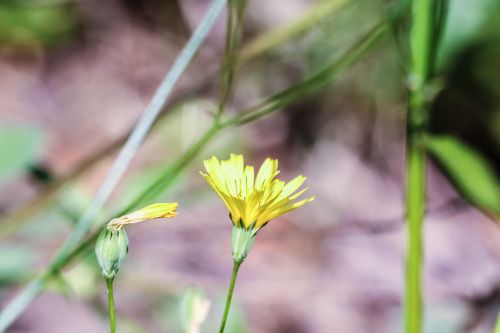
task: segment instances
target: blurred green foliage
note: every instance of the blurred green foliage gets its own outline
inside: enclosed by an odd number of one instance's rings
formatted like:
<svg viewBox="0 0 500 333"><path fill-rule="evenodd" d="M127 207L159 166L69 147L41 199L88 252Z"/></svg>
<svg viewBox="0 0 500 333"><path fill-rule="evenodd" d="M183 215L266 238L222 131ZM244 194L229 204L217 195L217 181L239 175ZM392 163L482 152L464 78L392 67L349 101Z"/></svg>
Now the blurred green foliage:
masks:
<svg viewBox="0 0 500 333"><path fill-rule="evenodd" d="M0 49L6 46L31 50L40 46L49 47L55 46L64 41L68 41L76 30L77 26L77 17L76 12L70 2L58 2L50 3L26 1L4 0L0 2Z"/></svg>
<svg viewBox="0 0 500 333"><path fill-rule="evenodd" d="M436 159L441 166L442 166L463 196L473 204L488 211L500 216L500 182L490 164L479 153L456 138L449 136L430 136L426 142L428 150Z"/></svg>
<svg viewBox="0 0 500 333"><path fill-rule="evenodd" d="M465 0L454 0L449 2L449 6L447 22L438 58L438 68L447 67L453 64L453 60L456 55L472 44L482 39L488 39L492 37L498 38L498 28L500 28L500 21L498 20L500 13L500 3L496 0L477 0L473 1Z"/></svg>

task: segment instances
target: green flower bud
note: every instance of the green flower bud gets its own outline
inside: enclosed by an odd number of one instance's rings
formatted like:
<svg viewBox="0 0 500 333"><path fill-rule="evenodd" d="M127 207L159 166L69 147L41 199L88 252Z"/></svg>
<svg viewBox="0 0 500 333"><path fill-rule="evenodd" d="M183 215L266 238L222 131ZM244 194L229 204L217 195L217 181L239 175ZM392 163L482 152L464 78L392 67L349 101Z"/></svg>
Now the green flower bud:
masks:
<svg viewBox="0 0 500 333"><path fill-rule="evenodd" d="M238 263L242 263L248 254L254 242L257 231L253 228L247 229L234 225L232 233L232 247L233 259Z"/></svg>
<svg viewBox="0 0 500 333"><path fill-rule="evenodd" d="M103 276L107 279L114 279L120 267L121 262L125 257L128 251L128 236L123 228L116 230L105 228L98 237L95 248L95 253Z"/></svg>

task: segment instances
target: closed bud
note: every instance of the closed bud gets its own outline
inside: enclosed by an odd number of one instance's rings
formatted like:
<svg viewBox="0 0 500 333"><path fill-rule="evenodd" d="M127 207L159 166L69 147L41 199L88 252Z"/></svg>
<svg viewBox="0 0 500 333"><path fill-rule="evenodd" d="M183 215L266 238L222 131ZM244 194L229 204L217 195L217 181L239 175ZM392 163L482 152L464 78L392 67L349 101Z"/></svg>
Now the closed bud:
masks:
<svg viewBox="0 0 500 333"><path fill-rule="evenodd" d="M113 230L109 228L105 228L99 236L96 243L95 252L102 274L106 279L111 280L115 277L120 267L121 262L125 257L128 251L128 238L124 229Z"/></svg>

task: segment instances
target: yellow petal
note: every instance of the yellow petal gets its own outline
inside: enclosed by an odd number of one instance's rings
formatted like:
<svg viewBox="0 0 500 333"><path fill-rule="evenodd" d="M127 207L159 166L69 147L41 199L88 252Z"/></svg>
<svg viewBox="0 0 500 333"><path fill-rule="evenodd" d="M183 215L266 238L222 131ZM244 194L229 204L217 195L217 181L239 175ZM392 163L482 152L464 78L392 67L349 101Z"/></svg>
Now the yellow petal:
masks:
<svg viewBox="0 0 500 333"><path fill-rule="evenodd" d="M124 225L136 223L141 222L152 219L163 218L168 218L176 216L177 212L176 211L178 204L176 203L156 203L143 208L137 211L131 213L112 220L108 223L107 227L113 230L117 230L121 229Z"/></svg>
<svg viewBox="0 0 500 333"><path fill-rule="evenodd" d="M255 188L259 189L260 190L264 189L264 186L271 182L274 177L276 176L277 172L278 164L278 160L275 160L270 158L266 158L266 159L261 166L257 175L257 177L255 183Z"/></svg>

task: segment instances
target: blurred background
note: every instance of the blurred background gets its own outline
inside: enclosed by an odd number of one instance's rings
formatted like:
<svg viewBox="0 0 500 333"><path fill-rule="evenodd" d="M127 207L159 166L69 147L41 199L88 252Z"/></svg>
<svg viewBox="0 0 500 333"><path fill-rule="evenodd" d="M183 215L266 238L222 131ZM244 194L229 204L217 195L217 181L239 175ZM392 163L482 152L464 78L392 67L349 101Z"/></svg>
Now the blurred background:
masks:
<svg viewBox="0 0 500 333"><path fill-rule="evenodd" d="M216 331L232 267L230 244L231 226L225 207L199 174L203 160L213 155L226 159L230 152L243 153L248 163L259 164L268 156L280 159L281 178L287 180L300 173L308 177L307 183L316 201L272 222L259 234L253 250L240 271L228 332L276 333L315 332L401 332L405 234L403 221L406 88L404 60L406 56L404 31L386 39L328 88L251 124L221 133L157 201L181 203L178 218L141 224L129 228L130 252L114 285L120 332L179 332L178 301L186 288L193 286L203 289L213 304L202 332ZM45 267L89 203L118 151L166 72L210 4L210 0L40 0L27 1L1 0L0 9L0 308ZM425 312L427 333L490 333L500 304L500 231L492 219L466 202L436 163L429 161L428 212L425 224ZM500 2L493 0L450 0L449 14L437 60L436 96L429 125L434 133L455 135L480 154L500 173ZM282 27L289 27L328 1L336 4L326 16L317 18L285 43L253 57L238 73L237 88L227 113L236 114L319 69L341 55L387 14L393 0L248 0L243 45ZM173 98L107 206L102 218L122 209L209 127L218 96L217 73L224 49L225 19L224 14L174 92ZM92 253L69 265L7 332L11 333L107 332L106 290Z"/></svg>

